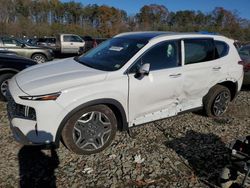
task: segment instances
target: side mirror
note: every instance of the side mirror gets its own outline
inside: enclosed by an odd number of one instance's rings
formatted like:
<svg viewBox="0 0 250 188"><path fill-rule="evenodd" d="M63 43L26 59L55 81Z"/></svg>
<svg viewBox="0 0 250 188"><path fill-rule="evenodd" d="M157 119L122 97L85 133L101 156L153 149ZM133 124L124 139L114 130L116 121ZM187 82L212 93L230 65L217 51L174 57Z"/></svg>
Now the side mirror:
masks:
<svg viewBox="0 0 250 188"><path fill-rule="evenodd" d="M21 48L24 48L25 46L26 45L22 43L21 46Z"/></svg>
<svg viewBox="0 0 250 188"><path fill-rule="evenodd" d="M150 69L150 64L146 63L147 64L144 64L139 68L138 73L141 75L149 75Z"/></svg>
<svg viewBox="0 0 250 188"><path fill-rule="evenodd" d="M133 76L138 79L142 79L143 77L149 75L150 68L150 64L146 63L147 64L144 64L137 70L135 75Z"/></svg>

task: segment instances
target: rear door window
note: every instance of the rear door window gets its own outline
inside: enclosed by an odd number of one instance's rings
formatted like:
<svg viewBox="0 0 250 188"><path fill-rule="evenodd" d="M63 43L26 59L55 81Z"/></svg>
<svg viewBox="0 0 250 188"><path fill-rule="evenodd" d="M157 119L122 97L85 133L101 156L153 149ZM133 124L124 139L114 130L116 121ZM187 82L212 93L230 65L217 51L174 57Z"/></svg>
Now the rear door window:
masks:
<svg viewBox="0 0 250 188"><path fill-rule="evenodd" d="M215 47L213 39L186 39L184 40L185 52L185 65L199 63L210 61L218 58L218 53Z"/></svg>

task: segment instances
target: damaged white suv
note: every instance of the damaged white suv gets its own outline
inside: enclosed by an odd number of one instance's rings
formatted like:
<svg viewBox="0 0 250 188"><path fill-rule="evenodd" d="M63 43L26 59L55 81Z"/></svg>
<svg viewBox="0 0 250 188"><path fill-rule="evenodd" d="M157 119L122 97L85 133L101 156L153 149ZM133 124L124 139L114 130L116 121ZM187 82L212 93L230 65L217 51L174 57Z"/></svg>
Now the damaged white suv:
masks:
<svg viewBox="0 0 250 188"><path fill-rule="evenodd" d="M223 36L192 33L144 32L120 34L102 44L88 53L77 58L71 58L32 67L21 72L9 81L8 102L8 113L12 131L17 141L26 144L54 144L58 146L61 139L66 147L77 154L90 154L99 152L108 146L114 138L117 130L126 130L137 125L177 115L181 113L203 107L208 116L221 116L226 110L230 101L234 99L241 87L243 78L243 68L239 61L241 60L234 45L234 41Z"/></svg>

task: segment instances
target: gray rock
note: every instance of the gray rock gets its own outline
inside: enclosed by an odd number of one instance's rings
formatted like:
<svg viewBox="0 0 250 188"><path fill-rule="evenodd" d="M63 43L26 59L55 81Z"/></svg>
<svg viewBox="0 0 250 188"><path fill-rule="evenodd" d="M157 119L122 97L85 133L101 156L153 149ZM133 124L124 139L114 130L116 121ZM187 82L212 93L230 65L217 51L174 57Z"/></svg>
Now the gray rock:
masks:
<svg viewBox="0 0 250 188"><path fill-rule="evenodd" d="M190 187L194 188L203 187L209 187L199 179L205 180L212 184L217 182L217 175L222 167L226 164L225 144L236 138L243 136L250 135L250 113L246 113L250 108L250 91L242 91L226 115L226 119L216 120L194 113L188 113L151 123L135 128L138 135L133 140L128 136L126 132L118 132L112 145L102 152L98 154L87 156L80 156L70 153L62 144L57 151L60 163L54 171L57 187L135 187L139 181L151 182L144 187ZM20 176L19 168L21 163L26 162L24 168L30 172L25 174L30 178L33 177L38 182L39 179L50 165L48 159L27 161L19 160L18 154L22 146L14 141L6 114L5 104L0 101L0 138L1 142L0 163L0 187L18 187ZM146 160L139 166L134 163L134 156L139 154ZM85 167L90 167L95 170L90 174L81 173ZM117 155L113 160L108 157L113 154ZM43 179L51 181L51 177L44 177ZM50 151L45 151L45 155L50 156ZM27 157L32 157L28 152Z"/></svg>

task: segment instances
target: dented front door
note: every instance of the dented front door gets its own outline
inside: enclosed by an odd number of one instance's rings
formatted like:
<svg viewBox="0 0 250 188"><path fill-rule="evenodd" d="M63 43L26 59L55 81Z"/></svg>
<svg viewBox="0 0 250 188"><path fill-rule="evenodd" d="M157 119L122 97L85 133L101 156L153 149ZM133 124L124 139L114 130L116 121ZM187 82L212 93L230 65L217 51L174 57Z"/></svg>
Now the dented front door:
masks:
<svg viewBox="0 0 250 188"><path fill-rule="evenodd" d="M153 47L140 58L135 64L128 75L129 79L129 126L136 125L175 115L180 112L181 108L179 101L179 97L182 92L182 85L183 81L180 51L180 45L179 41L165 41ZM146 63L150 65L150 70L149 75L142 75L138 77L136 73L141 66Z"/></svg>

